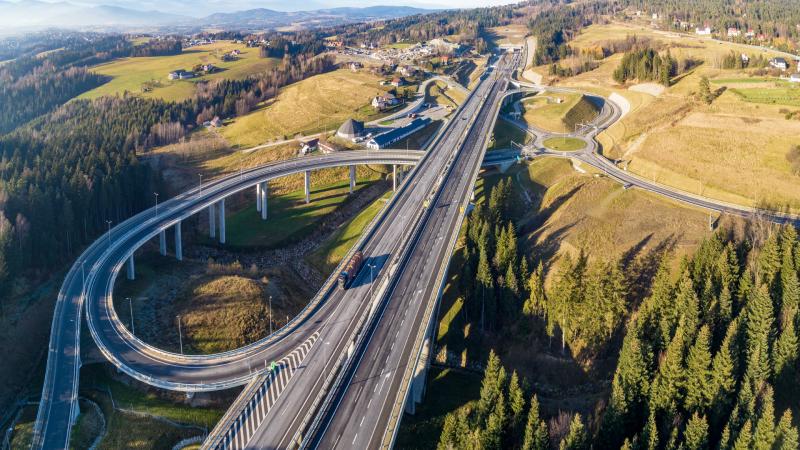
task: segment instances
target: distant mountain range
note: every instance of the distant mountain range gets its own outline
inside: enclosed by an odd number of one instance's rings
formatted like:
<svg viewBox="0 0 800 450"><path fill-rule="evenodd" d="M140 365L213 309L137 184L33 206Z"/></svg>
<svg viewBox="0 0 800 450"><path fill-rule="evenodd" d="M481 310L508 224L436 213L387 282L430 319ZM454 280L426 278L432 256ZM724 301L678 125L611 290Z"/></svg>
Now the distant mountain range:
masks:
<svg viewBox="0 0 800 450"><path fill-rule="evenodd" d="M135 30L172 27L185 31L211 27L216 28L256 31L286 27L315 27L357 22L388 19L429 12L433 10L404 6L343 7L301 11L283 11L262 7L251 9L255 6L277 4L273 1L234 1L203 0L188 2L177 0L166 0L159 2L146 0L136 4L137 10L122 5L131 3L120 0L109 0L107 4L80 4L63 1L51 3L39 0L23 0L16 2L0 0L0 29L10 30L32 30L45 28ZM313 1L303 3L304 7L320 4Z"/></svg>

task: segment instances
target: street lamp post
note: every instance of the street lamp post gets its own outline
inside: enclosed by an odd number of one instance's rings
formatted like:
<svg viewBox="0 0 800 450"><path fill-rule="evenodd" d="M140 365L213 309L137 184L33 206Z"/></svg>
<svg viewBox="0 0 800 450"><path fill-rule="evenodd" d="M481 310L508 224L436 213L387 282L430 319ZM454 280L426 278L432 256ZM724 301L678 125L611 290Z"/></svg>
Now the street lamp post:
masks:
<svg viewBox="0 0 800 450"><path fill-rule="evenodd" d="M158 214L158 195L160 195L156 192L154 192L155 200L155 215L157 218Z"/></svg>
<svg viewBox="0 0 800 450"><path fill-rule="evenodd" d="M199 194L202 195L202 174L198 174L199 178Z"/></svg>
<svg viewBox="0 0 800 450"><path fill-rule="evenodd" d="M374 280L373 269L376 268L376 265L370 264L367 265L370 267L370 298L374 297L373 296L374 284Z"/></svg>
<svg viewBox="0 0 800 450"><path fill-rule="evenodd" d="M106 222L108 227L107 238L108 244L110 247L111 243L111 228L110 226L112 222L111 220L106 220Z"/></svg>
<svg viewBox="0 0 800 450"><path fill-rule="evenodd" d="M180 353L183 354L182 340L181 321L180 315L178 315L177 318L178 322L179 342L180 349Z"/></svg>
<svg viewBox="0 0 800 450"><path fill-rule="evenodd" d="M131 331L134 336L135 334L135 329L133 312L132 307L132 300L130 296L126 299L129 301L130 319Z"/></svg>
<svg viewBox="0 0 800 450"><path fill-rule="evenodd" d="M269 334L271 335L273 331L272 328L272 308L271 303L272 305L272 296L269 296L269 326L270 330Z"/></svg>

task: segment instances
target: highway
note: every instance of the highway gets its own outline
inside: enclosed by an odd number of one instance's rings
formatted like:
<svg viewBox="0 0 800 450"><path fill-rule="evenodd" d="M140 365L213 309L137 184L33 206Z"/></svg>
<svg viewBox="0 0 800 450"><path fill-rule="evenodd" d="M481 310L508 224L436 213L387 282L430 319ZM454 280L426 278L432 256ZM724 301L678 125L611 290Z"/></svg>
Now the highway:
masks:
<svg viewBox="0 0 800 450"><path fill-rule="evenodd" d="M300 444L316 448L372 448L391 447L425 336L433 320L433 312L482 158L513 68L519 63L519 54L502 58L440 131L428 152L401 151L345 152L287 160L235 174L194 189L139 214L119 224L85 250L67 274L58 297L52 325L46 375L35 428L33 448L67 448L73 419L76 415L80 359L81 313L85 305L89 331L105 357L129 376L160 388L189 392L218 390L248 384L246 392L218 427L221 441L206 442L206 448L285 448ZM255 187L257 183L299 172L356 164L417 164L353 248L364 252L367 260L352 287L344 291L334 285L336 270L306 308L286 326L263 340L233 351L215 355L191 356L167 352L140 341L121 323L113 308L112 295L115 278L134 251L167 229L172 230L184 219L204 211L232 194ZM756 212L751 208L719 202L652 183L625 172L600 154L595 135L621 118L621 108L610 99L601 99L604 105L596 121L569 135L586 141L586 149L568 154L543 148L542 141L555 134L525 127L537 139L522 152L529 157L568 157L590 164L625 184L708 209L746 217ZM767 212L763 215L775 221L799 220L796 216ZM525 89L568 90L516 83Z"/></svg>
<svg viewBox="0 0 800 450"><path fill-rule="evenodd" d="M45 380L34 433L34 448L67 448L72 419L76 415L80 360L80 334L81 312L85 302L89 329L102 353L121 370L138 380L167 389L187 391L217 390L246 383L264 364L291 352L318 328L318 323L309 319L313 313L325 314L333 302L326 302L332 290L332 279L303 312L286 326L268 338L238 350L217 355L199 356L180 355L157 349L135 338L119 320L113 308L112 295L114 281L122 266L134 250L183 219L204 210L222 198L255 186L258 182L308 170L357 164L415 164L422 156L422 152L395 151L345 152L288 160L235 174L192 190L160 204L157 216L154 207L142 212L116 226L85 250L69 271L60 290L53 318Z"/></svg>
<svg viewBox="0 0 800 450"><path fill-rule="evenodd" d="M386 294L385 304L362 349L357 350L351 370L346 374L347 380L333 395L332 407L323 412L319 431L310 437L309 448L381 448L391 446L406 397L410 374L416 365L421 337L428 329L454 246L494 123L499 105L500 94L504 91L508 75L518 62L519 55L505 59L498 64L497 74L477 88L478 94L488 96L485 105L477 112L477 116L435 196L420 232L415 237L409 253L398 269L399 275L391 284Z"/></svg>

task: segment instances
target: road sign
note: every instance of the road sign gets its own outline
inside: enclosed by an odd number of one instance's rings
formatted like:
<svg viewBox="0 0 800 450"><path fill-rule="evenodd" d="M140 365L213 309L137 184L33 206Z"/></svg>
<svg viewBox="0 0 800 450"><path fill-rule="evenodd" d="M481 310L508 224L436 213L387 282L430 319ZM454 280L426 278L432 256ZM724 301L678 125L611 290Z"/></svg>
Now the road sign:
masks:
<svg viewBox="0 0 800 450"><path fill-rule="evenodd" d="M277 369L277 365L274 361L272 362L271 362L269 370L271 371L275 371L276 367Z"/></svg>

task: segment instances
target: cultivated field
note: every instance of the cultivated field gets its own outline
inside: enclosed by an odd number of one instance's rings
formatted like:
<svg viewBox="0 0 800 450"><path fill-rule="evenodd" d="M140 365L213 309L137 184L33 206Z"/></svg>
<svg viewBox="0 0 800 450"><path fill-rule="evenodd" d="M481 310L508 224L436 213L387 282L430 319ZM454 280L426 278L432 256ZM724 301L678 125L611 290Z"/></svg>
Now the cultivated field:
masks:
<svg viewBox="0 0 800 450"><path fill-rule="evenodd" d="M673 81L673 85L660 92L634 83L622 86L613 81L612 74L622 55L613 55L601 61L598 69L562 80L561 84L578 87L605 95L616 93L625 97L631 105L631 111L619 122L598 137L606 156L619 160L632 172L649 179L693 193L746 205L788 206L795 211L800 211L800 178L792 174L785 156L800 131L800 89L776 78L757 74L752 70L721 70L721 60L731 52L772 57L773 53L733 43L725 43L621 24L588 26L572 43L577 49L596 46L608 41L634 35L651 38L669 48L672 56L679 59L693 58L704 62ZM717 97L710 106L696 98L701 76L708 77Z"/></svg>
<svg viewBox="0 0 800 450"><path fill-rule="evenodd" d="M233 79L241 79L255 73L266 71L277 64L278 60L259 57L258 49L226 41L222 41L212 44L185 49L181 54L169 56L124 58L96 66L92 71L113 77L111 81L97 88L83 94L78 98L94 98L105 95L116 95L128 92L146 97L159 98L169 101L180 101L188 98L195 92L195 82L220 78ZM201 77L184 80L168 80L167 76L171 71L179 69L190 70L196 65L211 63L221 70ZM235 61L222 62L222 55L237 48L241 53Z"/></svg>
<svg viewBox="0 0 800 450"><path fill-rule="evenodd" d="M234 146L244 148L261 144L268 141L291 138L298 134L308 134L328 130L335 130L347 119L369 120L377 116L370 104L371 98L386 90L378 84L380 78L363 71L339 70L315 76L283 88L275 100L269 104L245 116L237 118L222 129L222 135Z"/></svg>

